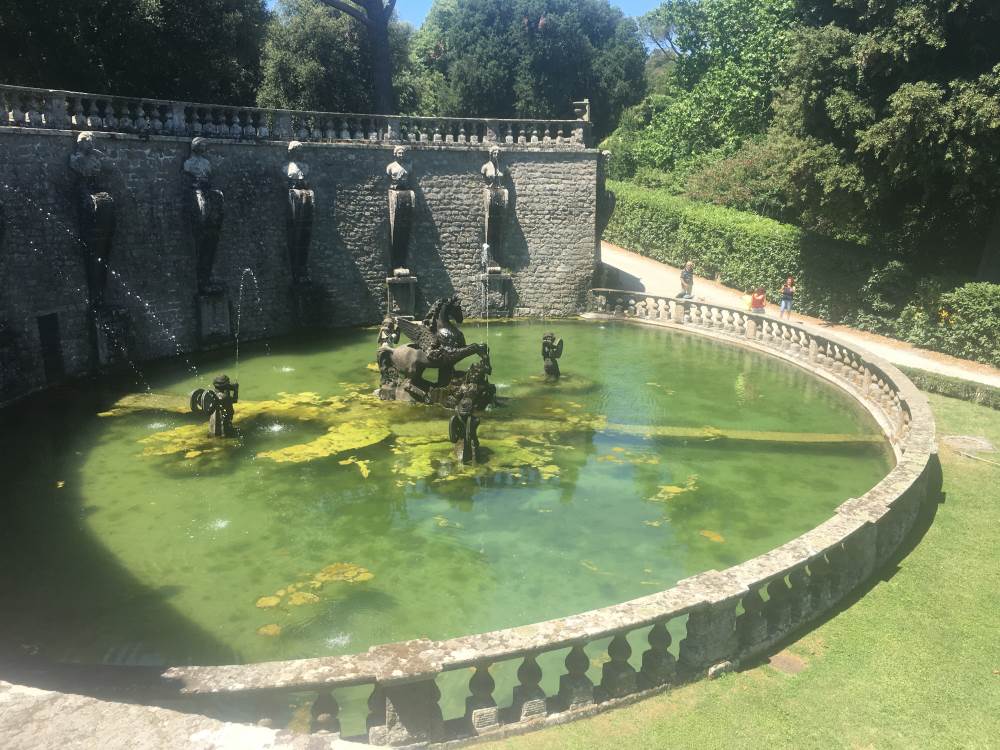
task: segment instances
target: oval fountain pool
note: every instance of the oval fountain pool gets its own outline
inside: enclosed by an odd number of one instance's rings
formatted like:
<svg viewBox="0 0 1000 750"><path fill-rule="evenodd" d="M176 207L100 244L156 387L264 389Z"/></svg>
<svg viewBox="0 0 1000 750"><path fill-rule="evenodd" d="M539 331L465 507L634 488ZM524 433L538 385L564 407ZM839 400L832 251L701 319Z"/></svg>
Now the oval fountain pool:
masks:
<svg viewBox="0 0 1000 750"><path fill-rule="evenodd" d="M465 327L468 340L488 340L502 406L484 413L479 431L485 461L474 467L453 461L446 410L374 399L374 331L353 331L319 343L276 342L244 352L238 373L231 356L201 363L200 377L170 365L144 372L150 395L111 393L109 385L77 386L69 394L42 394L4 411L0 465L13 494L5 504L0 639L6 646L63 660L120 663L206 663L243 662L355 652L377 643L421 637L442 638L554 618L649 594L706 569L728 567L780 545L824 520L838 504L875 486L892 465L892 453L873 419L847 396L797 368L751 351L660 329L567 321ZM236 441L209 440L204 422L187 413L187 394L222 370L241 381ZM541 378L540 337L551 328L567 341L559 383Z"/></svg>

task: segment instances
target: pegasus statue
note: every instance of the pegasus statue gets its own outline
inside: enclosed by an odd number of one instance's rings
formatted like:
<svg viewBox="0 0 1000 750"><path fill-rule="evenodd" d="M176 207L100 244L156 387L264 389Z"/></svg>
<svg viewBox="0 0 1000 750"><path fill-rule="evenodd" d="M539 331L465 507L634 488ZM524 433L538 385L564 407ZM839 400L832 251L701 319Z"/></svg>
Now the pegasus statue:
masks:
<svg viewBox="0 0 1000 750"><path fill-rule="evenodd" d="M489 370L489 349L484 343L466 344L465 338L458 326L465 320L458 295L435 301L422 321L418 322L391 315L383 325L383 329L389 326L409 337L413 343L392 347L392 335L380 336L380 345L377 351L377 360L382 379L381 397L388 400L399 398L394 385L402 385L414 400L433 401L429 394L433 388L441 389L451 386L456 378L455 365L472 355L479 355L482 361L482 369ZM431 383L422 376L427 368L436 368L439 374L435 383Z"/></svg>

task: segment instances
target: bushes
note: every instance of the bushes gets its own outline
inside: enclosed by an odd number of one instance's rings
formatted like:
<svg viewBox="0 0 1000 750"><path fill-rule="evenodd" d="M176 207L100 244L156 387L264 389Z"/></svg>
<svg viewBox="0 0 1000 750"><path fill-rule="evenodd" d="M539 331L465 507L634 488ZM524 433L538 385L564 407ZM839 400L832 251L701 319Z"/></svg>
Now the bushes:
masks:
<svg viewBox="0 0 1000 750"><path fill-rule="evenodd" d="M1000 410L1000 389L984 384L952 377L909 367L898 366L901 371L921 390L982 405L995 409Z"/></svg>
<svg viewBox="0 0 1000 750"><path fill-rule="evenodd" d="M763 285L774 301L788 273L797 277L797 307L807 313L838 321L853 309L857 291L868 276L869 266L861 249L766 218L713 205L696 203L658 191L610 181L609 186L616 194L616 208L604 235L607 240L675 266L692 259L698 273L717 278L727 285L741 289Z"/></svg>
<svg viewBox="0 0 1000 750"><path fill-rule="evenodd" d="M664 191L609 180L608 186L616 193L616 207L604 235L606 240L675 266L693 259L697 273L715 278L729 286L742 289L763 285L774 302L788 273L796 277L796 308L807 314L893 336L916 345L1000 366L1000 284L969 283L954 289L954 280L913 277L908 268L895 261L885 261L870 249L826 237L763 217L714 205L694 202Z"/></svg>

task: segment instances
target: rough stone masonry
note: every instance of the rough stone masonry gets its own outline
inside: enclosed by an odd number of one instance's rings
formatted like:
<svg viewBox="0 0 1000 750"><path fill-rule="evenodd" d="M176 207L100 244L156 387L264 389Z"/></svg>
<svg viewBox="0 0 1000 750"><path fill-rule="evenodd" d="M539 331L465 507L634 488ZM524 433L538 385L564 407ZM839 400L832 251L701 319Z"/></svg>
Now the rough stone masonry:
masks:
<svg viewBox="0 0 1000 750"><path fill-rule="evenodd" d="M0 128L0 297L0 402L64 376L82 375L95 366L87 320L87 286L74 205L73 177L68 162L77 135L72 131ZM195 252L184 204L186 182L181 168L190 151L189 138L96 133L96 145L107 157L106 185L118 213L107 302L126 308L130 320L129 355L138 362L198 348ZM516 315L566 315L581 312L597 261L596 212L599 151L516 146L504 148L503 159L510 176L510 207L501 265L512 275ZM316 202L308 271L322 293L316 328L378 323L385 312L389 243L386 165L393 161L391 143L309 144L303 146ZM241 282L246 288L240 340L282 335L295 326L285 222L287 142L211 141L213 184L224 192L226 205L215 269L235 307ZM469 315L482 314L481 252L484 228L480 167L488 154L486 146L416 144L411 153L416 201L409 254L411 270L418 278L418 312L437 297L459 293Z"/></svg>

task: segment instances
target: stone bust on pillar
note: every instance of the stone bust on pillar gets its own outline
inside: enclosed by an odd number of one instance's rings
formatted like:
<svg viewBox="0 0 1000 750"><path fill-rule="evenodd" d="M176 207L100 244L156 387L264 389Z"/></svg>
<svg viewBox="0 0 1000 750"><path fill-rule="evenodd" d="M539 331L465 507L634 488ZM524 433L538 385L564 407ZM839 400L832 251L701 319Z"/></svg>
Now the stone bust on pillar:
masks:
<svg viewBox="0 0 1000 750"><path fill-rule="evenodd" d="M183 171L189 178L190 184L187 200L196 253L198 286L199 293L208 294L220 292L223 286L213 278L214 264L224 212L224 194L211 186L212 166L207 156L208 142L203 136L192 139L190 157L184 162Z"/></svg>
<svg viewBox="0 0 1000 750"><path fill-rule="evenodd" d="M412 164L409 159L409 149L404 146L396 146L393 151L394 161L386 167L386 173L389 179L388 197L390 244L390 271L393 276L409 276L408 249L413 220L415 194L411 187Z"/></svg>
<svg viewBox="0 0 1000 750"><path fill-rule="evenodd" d="M102 177L105 165L105 154L94 146L94 133L87 131L78 135L74 151L70 156L69 165L76 178L75 189L80 238L83 251L90 304L91 308L96 311L104 306L107 281L108 265L116 223L114 199L104 190Z"/></svg>
<svg viewBox="0 0 1000 750"><path fill-rule="evenodd" d="M485 183L483 192L484 210L484 229L485 245L484 249L486 270L498 267L497 258L502 257L504 233L507 221L508 191L506 187L507 175L501 162L501 150L495 146L490 149L489 161L484 164L480 171Z"/></svg>
<svg viewBox="0 0 1000 750"><path fill-rule="evenodd" d="M297 285L309 283L308 258L314 214L314 192L308 182L309 166L303 159L303 144L298 141L291 141L288 146L288 162L285 168L285 174L288 188L286 217L289 258L293 282Z"/></svg>

